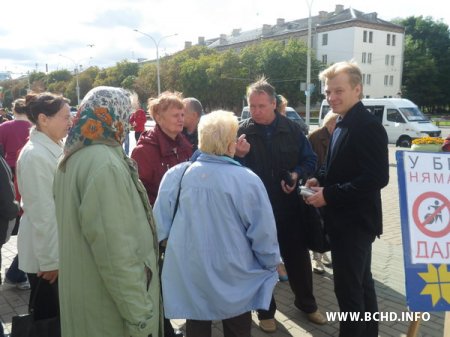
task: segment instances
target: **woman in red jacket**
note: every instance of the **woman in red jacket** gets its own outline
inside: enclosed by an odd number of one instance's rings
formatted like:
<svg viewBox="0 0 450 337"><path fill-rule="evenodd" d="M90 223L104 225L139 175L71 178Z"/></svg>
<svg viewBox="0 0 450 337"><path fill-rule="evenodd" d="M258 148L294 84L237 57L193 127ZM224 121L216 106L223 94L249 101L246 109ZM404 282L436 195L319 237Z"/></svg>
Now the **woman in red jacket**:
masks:
<svg viewBox="0 0 450 337"><path fill-rule="evenodd" d="M156 123L154 129L144 132L139 139L136 146L132 151L131 158L137 162L139 177L146 189L149 199L151 205L154 205L163 175L172 167L180 163L188 160L192 154L192 145L182 133L184 121L184 106L181 93L175 92L164 92L156 98L150 98L148 102L148 109L152 117ZM179 331L175 331L171 325L169 320L164 318L164 337L175 337L184 335Z"/></svg>
<svg viewBox="0 0 450 337"><path fill-rule="evenodd" d="M145 131L141 136L136 146L133 150L131 156L138 163L138 168L139 176L147 191L151 205L154 204L162 177L168 169L184 161L188 161L192 153L192 147L186 138L182 134L184 119L184 108L181 93L164 92L157 98L150 98L148 102L148 109L156 124L153 130Z"/></svg>

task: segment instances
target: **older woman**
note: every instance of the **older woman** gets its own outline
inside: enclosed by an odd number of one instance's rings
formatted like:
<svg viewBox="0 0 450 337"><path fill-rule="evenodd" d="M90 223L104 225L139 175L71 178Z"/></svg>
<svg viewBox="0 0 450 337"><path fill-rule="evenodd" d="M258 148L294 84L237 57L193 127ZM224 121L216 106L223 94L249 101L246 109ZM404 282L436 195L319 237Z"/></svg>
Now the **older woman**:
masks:
<svg viewBox="0 0 450 337"><path fill-rule="evenodd" d="M136 146L133 150L131 157L138 163L138 168L139 176L147 191L151 206L155 202L160 182L165 172L170 168L180 163L189 159L192 154L192 146L189 142L182 134L184 119L184 104L180 93L164 92L157 98L150 98L148 104L148 109L156 124L154 129L142 133Z"/></svg>
<svg viewBox="0 0 450 337"><path fill-rule="evenodd" d="M274 218L266 190L261 180L251 171L232 159L235 152L238 121L232 112L216 111L202 117L199 126L199 149L201 153L192 164L186 163L178 165L166 173L161 184L154 210L157 223L159 241L168 239L164 265L162 273L162 285L166 318L187 318L186 331L188 337L211 336L211 320L222 320L226 337L249 337L251 328L251 310L269 307L273 289L278 277L276 270L280 257Z"/></svg>
<svg viewBox="0 0 450 337"><path fill-rule="evenodd" d="M129 127L129 115L133 111L129 93L122 89L109 87L98 87L89 91L81 103L79 111L66 143L64 157L56 174L54 188L57 209L60 249L60 295L62 335L66 337L92 336L143 337L160 335L160 292L157 261L158 256L156 234L152 213L144 188L139 180L134 163L125 154L121 146Z"/></svg>
<svg viewBox="0 0 450 337"><path fill-rule="evenodd" d="M35 298L33 310L35 319L45 319L59 315L58 292L58 287L57 283L59 262L56 214L52 189L54 177L58 161L63 153L63 140L72 124L68 101L64 97L48 93L26 95L26 106L28 118L35 126L31 129L29 140L20 152L16 169L18 188L20 193L23 212L20 223L20 230L18 236L19 268L27 273L31 286L31 292L30 299Z"/></svg>

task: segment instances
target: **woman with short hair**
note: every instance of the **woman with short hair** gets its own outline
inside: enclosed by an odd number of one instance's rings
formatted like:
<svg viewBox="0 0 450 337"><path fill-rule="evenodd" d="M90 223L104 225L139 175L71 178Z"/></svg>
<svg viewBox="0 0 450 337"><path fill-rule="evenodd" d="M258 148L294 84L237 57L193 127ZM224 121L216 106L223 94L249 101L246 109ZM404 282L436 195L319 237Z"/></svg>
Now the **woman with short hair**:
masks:
<svg viewBox="0 0 450 337"><path fill-rule="evenodd" d="M225 337L249 337L251 329L251 311L262 308L268 309L274 287L278 279L276 268L280 260L274 216L265 187L259 177L233 159L236 147L238 119L232 112L216 111L202 117L199 124L199 150L197 158L192 164L186 163L178 165L167 172L161 183L154 209L159 241L167 240L164 266L162 272L162 285L166 317L176 319L187 319L186 328L187 337L211 337L211 320L222 320Z"/></svg>
<svg viewBox="0 0 450 337"><path fill-rule="evenodd" d="M172 167L180 163L189 159L192 154L192 146L182 133L184 121L184 109L183 98L181 94L177 92L170 92L166 91L156 98L150 98L148 101L148 109L152 118L156 123L155 127L151 130L142 133L136 146L133 150L131 156L138 164L138 168L139 176L147 191L151 206L155 202L158 191L159 185L164 174Z"/></svg>

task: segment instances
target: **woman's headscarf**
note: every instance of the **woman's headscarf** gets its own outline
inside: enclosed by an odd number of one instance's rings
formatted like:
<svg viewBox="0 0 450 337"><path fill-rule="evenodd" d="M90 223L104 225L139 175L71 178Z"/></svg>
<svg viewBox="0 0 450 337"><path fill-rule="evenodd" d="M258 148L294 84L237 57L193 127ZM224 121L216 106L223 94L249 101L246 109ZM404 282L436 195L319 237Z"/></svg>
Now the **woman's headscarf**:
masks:
<svg viewBox="0 0 450 337"><path fill-rule="evenodd" d="M81 103L66 141L64 149L64 158L61 164L62 166L72 154L84 147L93 144L105 144L111 146L121 146L124 139L130 128L129 123L129 118L133 110L130 97L131 93L121 88L101 86L93 89L88 92Z"/></svg>

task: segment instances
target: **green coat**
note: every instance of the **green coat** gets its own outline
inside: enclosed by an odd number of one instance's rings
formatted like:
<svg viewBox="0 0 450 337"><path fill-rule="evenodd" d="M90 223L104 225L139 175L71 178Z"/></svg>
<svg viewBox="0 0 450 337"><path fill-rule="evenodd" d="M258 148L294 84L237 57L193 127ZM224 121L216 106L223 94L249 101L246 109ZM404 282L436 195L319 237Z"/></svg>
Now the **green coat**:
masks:
<svg viewBox="0 0 450 337"><path fill-rule="evenodd" d="M108 337L146 337L151 334L155 337L160 336L160 287L158 274L157 255L154 245L154 238L140 197L120 147L112 147L98 144L85 147L72 155L66 163L64 171L58 169L54 183L55 201L59 235L60 264L59 283L62 333L63 337L97 336Z"/></svg>

